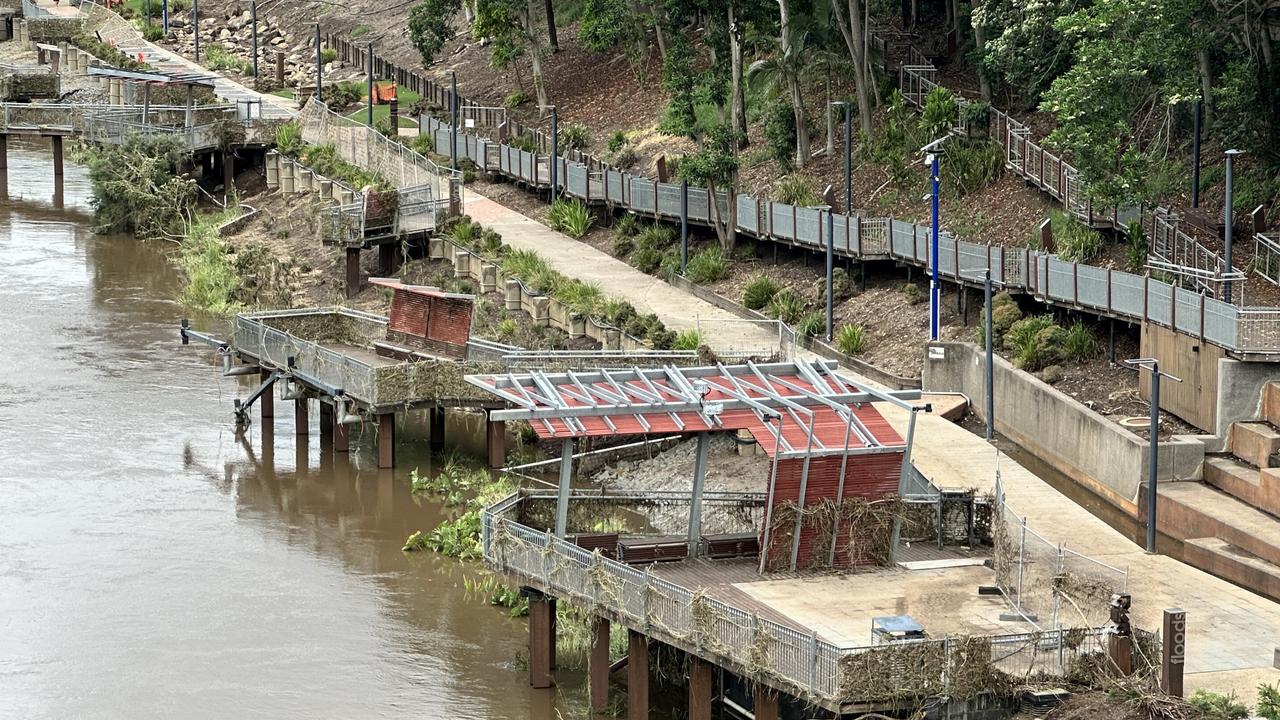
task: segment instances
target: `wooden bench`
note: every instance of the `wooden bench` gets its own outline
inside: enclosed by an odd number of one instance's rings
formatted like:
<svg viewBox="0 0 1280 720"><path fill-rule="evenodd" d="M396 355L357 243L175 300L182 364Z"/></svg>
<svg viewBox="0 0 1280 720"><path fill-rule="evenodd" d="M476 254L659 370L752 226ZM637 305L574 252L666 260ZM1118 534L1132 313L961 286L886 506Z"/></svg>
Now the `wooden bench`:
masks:
<svg viewBox="0 0 1280 720"><path fill-rule="evenodd" d="M701 539L708 558L729 558L758 556L760 551L759 536L752 530L751 532L713 534L702 535Z"/></svg>
<svg viewBox="0 0 1280 720"><path fill-rule="evenodd" d="M1206 212L1203 208L1189 208L1181 215L1188 225L1220 239L1224 237L1225 231L1225 224L1219 214Z"/></svg>
<svg viewBox="0 0 1280 720"><path fill-rule="evenodd" d="M566 540L590 552L599 550L602 556L613 559L617 559L619 534L614 532L611 533L580 533L569 535Z"/></svg>
<svg viewBox="0 0 1280 720"><path fill-rule="evenodd" d="M645 564L654 562L673 561L682 560L688 557L689 551L687 538L680 536L657 536L651 537L620 539L617 544L618 550L618 559L623 562L631 564Z"/></svg>

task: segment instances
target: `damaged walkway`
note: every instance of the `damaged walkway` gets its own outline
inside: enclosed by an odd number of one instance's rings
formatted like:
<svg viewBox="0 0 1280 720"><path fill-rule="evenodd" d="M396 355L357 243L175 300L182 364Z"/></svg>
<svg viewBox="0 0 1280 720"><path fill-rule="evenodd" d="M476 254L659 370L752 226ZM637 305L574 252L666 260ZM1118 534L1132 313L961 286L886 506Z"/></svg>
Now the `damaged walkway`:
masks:
<svg viewBox="0 0 1280 720"><path fill-rule="evenodd" d="M1006 456L1000 455L980 437L937 416L919 417L912 459L923 474L939 487L976 487L979 492L991 492L998 467L1008 506L1027 518L1028 527L1050 540L1128 572L1128 590L1133 596L1133 622L1142 628L1159 630L1163 610L1176 607L1187 611L1186 687L1188 694L1199 688L1222 692L1233 691L1247 703L1254 704L1257 684L1280 682L1280 670L1274 667L1280 643L1280 605L1165 555L1150 555L1097 517ZM899 432L905 432L908 413L887 406L882 412Z"/></svg>

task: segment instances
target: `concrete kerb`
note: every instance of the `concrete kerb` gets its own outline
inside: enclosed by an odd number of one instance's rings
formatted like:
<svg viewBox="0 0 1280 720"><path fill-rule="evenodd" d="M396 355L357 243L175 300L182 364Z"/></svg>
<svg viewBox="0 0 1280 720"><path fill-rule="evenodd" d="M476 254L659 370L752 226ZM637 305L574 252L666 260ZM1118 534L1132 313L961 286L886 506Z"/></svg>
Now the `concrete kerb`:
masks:
<svg viewBox="0 0 1280 720"><path fill-rule="evenodd" d="M1082 485L1129 512L1135 513L1140 487L1148 472L1148 442L1024 371L1018 370L998 356L995 365L996 430ZM924 391L960 392L974 399L985 396L984 353L969 343L933 343L922 371ZM1179 435L1161 443L1159 479L1167 481L1200 479L1206 447L1199 437ZM972 405L975 413L985 421L983 402Z"/></svg>

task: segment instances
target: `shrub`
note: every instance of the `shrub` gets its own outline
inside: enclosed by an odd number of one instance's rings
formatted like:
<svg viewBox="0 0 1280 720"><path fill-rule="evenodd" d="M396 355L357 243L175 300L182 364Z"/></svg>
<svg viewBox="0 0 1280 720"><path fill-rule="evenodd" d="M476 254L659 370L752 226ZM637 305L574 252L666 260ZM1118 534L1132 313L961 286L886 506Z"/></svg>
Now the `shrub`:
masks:
<svg viewBox="0 0 1280 720"><path fill-rule="evenodd" d="M594 222L594 217L583 201L576 199L557 199L548 212L548 224L552 229L563 232L576 239L581 238L587 234Z"/></svg>
<svg viewBox="0 0 1280 720"><path fill-rule="evenodd" d="M508 140L508 145L514 149L526 152L533 153L538 151L537 144L532 134L528 133L513 137Z"/></svg>
<svg viewBox="0 0 1280 720"><path fill-rule="evenodd" d="M356 103L365 96L365 88L357 81L346 81L337 83L331 88L326 89L325 96L326 104L334 110L344 108Z"/></svg>
<svg viewBox="0 0 1280 720"><path fill-rule="evenodd" d="M525 280L546 267L545 261L533 251L529 250L518 249L510 252L501 260L500 267L504 274Z"/></svg>
<svg viewBox="0 0 1280 720"><path fill-rule="evenodd" d="M675 232L671 227L655 223L645 227L635 235L637 246L649 245L657 249L666 249L675 243Z"/></svg>
<svg viewBox="0 0 1280 720"><path fill-rule="evenodd" d="M806 304L800 296L788 289L783 289L776 293L766 307L765 314L789 324L795 323L803 316Z"/></svg>
<svg viewBox="0 0 1280 720"><path fill-rule="evenodd" d="M917 284L908 282L903 285L901 290L906 297L907 301L910 305L915 305L927 301L927 295Z"/></svg>
<svg viewBox="0 0 1280 720"><path fill-rule="evenodd" d="M1101 234L1089 228L1072 216L1060 211L1055 211L1050 218L1052 235L1058 256L1064 260L1072 262L1089 262L1103 251L1103 239Z"/></svg>
<svg viewBox="0 0 1280 720"><path fill-rule="evenodd" d="M837 302L851 297L853 293L853 284L846 269L842 267L834 267L832 273L832 283L834 290L833 300ZM825 301L826 297L826 278L822 277L817 282L817 293L820 300Z"/></svg>
<svg viewBox="0 0 1280 720"><path fill-rule="evenodd" d="M867 340L864 328L860 325L851 324L843 326L837 331L835 339L836 345L840 352L850 355L857 355L865 350Z"/></svg>
<svg viewBox="0 0 1280 720"><path fill-rule="evenodd" d="M649 334L649 342L654 349L661 350L672 350L677 339L677 334L669 330L663 329L655 331L651 330Z"/></svg>
<svg viewBox="0 0 1280 720"><path fill-rule="evenodd" d="M825 313L822 311L815 311L804 315L795 325L795 331L799 334L806 337L816 337L825 331Z"/></svg>
<svg viewBox="0 0 1280 720"><path fill-rule="evenodd" d="M635 165L638 161L638 154L632 147L626 146L615 154L614 160L614 164L621 168L629 168Z"/></svg>
<svg viewBox="0 0 1280 720"><path fill-rule="evenodd" d="M513 110L529 102L531 98L522 90L518 90L506 96L503 101L503 106L509 110Z"/></svg>
<svg viewBox="0 0 1280 720"><path fill-rule="evenodd" d="M330 47L321 48L320 56L321 62L325 64L331 63L337 60L338 54L337 49Z"/></svg>
<svg viewBox="0 0 1280 720"><path fill-rule="evenodd" d="M519 330L519 326L514 318L507 317L502 319L496 329L497 339L503 342L508 342L516 337Z"/></svg>
<svg viewBox="0 0 1280 720"><path fill-rule="evenodd" d="M688 279L695 283L702 284L718 281L728 275L728 263L723 256L719 247L713 247L698 253L689 259L685 274Z"/></svg>
<svg viewBox="0 0 1280 720"><path fill-rule="evenodd" d="M650 244L637 243L636 248L631 254L630 260L634 267L647 274L654 274L658 269L662 260L662 251Z"/></svg>
<svg viewBox="0 0 1280 720"><path fill-rule="evenodd" d="M559 130L559 144L561 149L566 150L581 150L587 147L590 142L589 132L585 126L577 124L573 124Z"/></svg>
<svg viewBox="0 0 1280 720"><path fill-rule="evenodd" d="M586 316L591 316L595 314L604 300L604 292L598 284L574 280L568 280L560 283L553 296L577 313Z"/></svg>
<svg viewBox="0 0 1280 720"><path fill-rule="evenodd" d="M524 279L525 284L534 292L551 295L555 293L560 286L565 280L564 276L549 267L544 265L536 270L529 276Z"/></svg>
<svg viewBox="0 0 1280 720"><path fill-rule="evenodd" d="M1082 363L1097 352L1097 343L1091 331L1082 321L1076 321L1065 332L1063 340L1064 344L1064 351L1066 359Z"/></svg>
<svg viewBox="0 0 1280 720"><path fill-rule="evenodd" d="M743 304L748 308L754 310L760 310L766 307L780 290L779 284L773 279L767 275L759 274L751 278L744 289Z"/></svg>
<svg viewBox="0 0 1280 720"><path fill-rule="evenodd" d="M164 39L165 35L164 29L162 25L154 24L145 27L143 31L143 38L149 41L154 42Z"/></svg>
<svg viewBox="0 0 1280 720"><path fill-rule="evenodd" d="M940 163L942 167L941 173L943 184L948 192L958 196L968 195L997 180L1004 170L1005 154L1003 147L993 141L986 140L981 142L957 141L950 143Z"/></svg>
<svg viewBox="0 0 1280 720"><path fill-rule="evenodd" d="M788 171L793 165L796 140L795 116L792 107L788 102L779 99L771 102L764 110L764 133L767 147L772 158L777 164Z"/></svg>
<svg viewBox="0 0 1280 720"><path fill-rule="evenodd" d="M1280 720L1280 685L1271 685L1263 683L1258 686L1258 703L1256 709L1257 715L1267 720Z"/></svg>
<svg viewBox="0 0 1280 720"><path fill-rule="evenodd" d="M1139 221L1131 221L1127 227L1126 258L1126 269L1130 272L1139 272L1146 265L1149 253L1149 249L1145 236L1145 231Z"/></svg>
<svg viewBox="0 0 1280 720"><path fill-rule="evenodd" d="M815 179L807 175L791 174L780 179L775 187L774 195L777 202L788 204L800 207L808 207L822 204L822 199Z"/></svg>
<svg viewBox="0 0 1280 720"><path fill-rule="evenodd" d="M619 235L627 237L633 237L639 232L640 228L639 220L634 214L627 212L622 215L615 220L612 228L615 235Z"/></svg>
<svg viewBox="0 0 1280 720"><path fill-rule="evenodd" d="M481 234L478 246L482 253L488 257L496 257L502 255L503 251L503 243L501 235L494 230L485 228Z"/></svg>
<svg viewBox="0 0 1280 720"><path fill-rule="evenodd" d="M924 106L921 112L919 124L920 129L932 139L941 137L957 124L959 117L959 107L952 92L943 86L936 86L926 95Z"/></svg>
<svg viewBox="0 0 1280 720"><path fill-rule="evenodd" d="M305 144L302 138L301 127L295 122L287 122L278 127L275 134L275 144L278 152L289 157L296 158L302 150Z"/></svg>
<svg viewBox="0 0 1280 720"><path fill-rule="evenodd" d="M697 330L687 330L679 333L673 342L672 349L677 350L696 350L704 344L704 340L702 334Z"/></svg>
<svg viewBox="0 0 1280 720"><path fill-rule="evenodd" d="M372 30L370 26L366 24L358 24L349 34L349 38L357 38L367 34Z"/></svg>
<svg viewBox="0 0 1280 720"><path fill-rule="evenodd" d="M681 257L679 252L674 249L668 249L662 254L657 275L665 281L670 282L680 273Z"/></svg>
<svg viewBox="0 0 1280 720"><path fill-rule="evenodd" d="M1004 340L1006 348L1014 353L1014 366L1031 372L1061 362L1064 357L1066 331L1054 323L1051 315L1026 317L1013 325Z"/></svg>
<svg viewBox="0 0 1280 720"><path fill-rule="evenodd" d="M993 298L992 322L994 339L997 343L1001 340L1014 324L1023 318L1023 314L1018 306L1007 293L1000 293Z"/></svg>
<svg viewBox="0 0 1280 720"><path fill-rule="evenodd" d="M608 151L612 153L618 153L628 142L626 135L623 131L619 130L614 133L610 138L607 145Z"/></svg>
<svg viewBox="0 0 1280 720"><path fill-rule="evenodd" d="M252 63L247 60L243 60L232 55L221 45L214 43L205 47L205 65L210 69L216 71L228 70L238 72L242 74L249 74L252 69Z"/></svg>
<svg viewBox="0 0 1280 720"><path fill-rule="evenodd" d="M612 252L615 257L621 258L625 258L630 255L635 248L635 241L631 236L615 234L613 239Z"/></svg>
<svg viewBox="0 0 1280 720"><path fill-rule="evenodd" d="M1241 720L1249 715L1248 708L1237 700L1234 693L1227 694L1215 693L1201 689L1196 691L1188 700L1191 706L1200 712L1203 720Z"/></svg>

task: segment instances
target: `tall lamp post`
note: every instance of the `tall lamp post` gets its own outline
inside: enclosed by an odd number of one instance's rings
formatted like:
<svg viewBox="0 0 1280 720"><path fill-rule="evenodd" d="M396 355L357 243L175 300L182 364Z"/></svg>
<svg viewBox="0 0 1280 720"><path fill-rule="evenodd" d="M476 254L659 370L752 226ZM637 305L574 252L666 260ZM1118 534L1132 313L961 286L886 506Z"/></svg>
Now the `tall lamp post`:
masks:
<svg viewBox="0 0 1280 720"><path fill-rule="evenodd" d="M540 110L550 110L550 132L551 136L550 161L550 201L553 205L558 197L558 118L556 104L540 106Z"/></svg>
<svg viewBox="0 0 1280 720"><path fill-rule="evenodd" d="M851 125L851 103L844 101L836 101L831 103L831 107L842 107L844 111L844 176L845 214L851 216L852 212L851 183L851 144L852 140Z"/></svg>
<svg viewBox="0 0 1280 720"><path fill-rule="evenodd" d="M1123 361L1128 366L1149 371L1151 375L1150 403L1149 451L1146 553L1156 553L1157 514L1159 438L1158 434L1159 420L1159 397L1161 378L1168 378L1176 382L1182 382L1181 378L1160 371L1157 358L1138 358Z"/></svg>
<svg viewBox="0 0 1280 720"><path fill-rule="evenodd" d="M1233 215L1233 159L1244 152L1236 149L1225 150L1225 194L1224 203L1225 207L1224 248L1223 262L1228 276L1233 272L1232 259L1233 225L1234 220ZM1232 287L1231 280L1223 282L1224 300L1229 303L1233 303Z"/></svg>
<svg viewBox="0 0 1280 720"><path fill-rule="evenodd" d="M995 431L994 414L994 367L993 334L992 330L993 320L993 286L998 285L1004 287L1002 282L993 280L990 267L979 271L964 273L965 276L982 279L984 283L984 294L985 302L984 325L985 353L986 357L985 368L985 392L986 424L985 439L990 443L994 438Z"/></svg>
<svg viewBox="0 0 1280 720"><path fill-rule="evenodd" d="M316 66L316 85L315 96L318 102L323 102L323 57L321 39L321 27L318 21L315 24ZM255 25L255 76L256 74L256 23Z"/></svg>
<svg viewBox="0 0 1280 720"><path fill-rule="evenodd" d="M930 341L939 340L940 285L939 270L939 194L940 188L939 167L942 145L950 136L944 136L923 147L921 151L925 156L924 163L930 167L931 181L931 243L930 260L931 272L930 295Z"/></svg>
<svg viewBox="0 0 1280 720"><path fill-rule="evenodd" d="M832 342L833 334L833 318L834 296L833 280L834 262L834 200L831 186L829 184L824 192L827 201L826 205L817 207L821 216L822 211L826 210L825 239L825 257L826 261L825 278L825 337L828 342Z"/></svg>
<svg viewBox="0 0 1280 720"><path fill-rule="evenodd" d="M367 90L368 94L367 115L367 124L371 129L374 125L374 105L375 101L374 84L374 69L375 65L374 56L374 45L370 41L367 46Z"/></svg>

